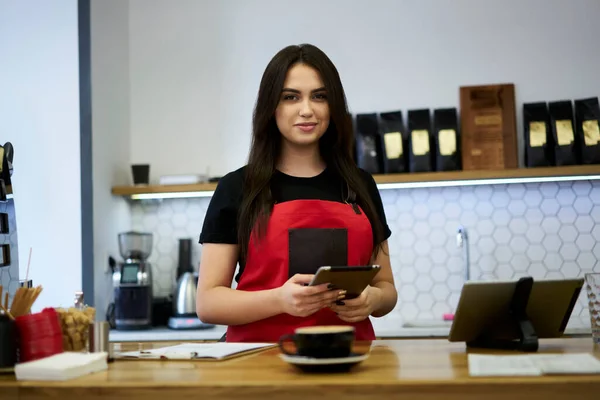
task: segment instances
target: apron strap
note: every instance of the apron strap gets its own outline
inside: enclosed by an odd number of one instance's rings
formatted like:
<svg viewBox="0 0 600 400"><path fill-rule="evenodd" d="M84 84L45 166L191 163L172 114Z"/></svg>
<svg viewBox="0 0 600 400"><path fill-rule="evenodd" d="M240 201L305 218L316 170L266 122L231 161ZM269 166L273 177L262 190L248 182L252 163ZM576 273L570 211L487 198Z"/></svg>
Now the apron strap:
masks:
<svg viewBox="0 0 600 400"><path fill-rule="evenodd" d="M351 204L352 204L356 202L356 193L350 188L348 184L347 185L347 193L348 191L347 202Z"/></svg>

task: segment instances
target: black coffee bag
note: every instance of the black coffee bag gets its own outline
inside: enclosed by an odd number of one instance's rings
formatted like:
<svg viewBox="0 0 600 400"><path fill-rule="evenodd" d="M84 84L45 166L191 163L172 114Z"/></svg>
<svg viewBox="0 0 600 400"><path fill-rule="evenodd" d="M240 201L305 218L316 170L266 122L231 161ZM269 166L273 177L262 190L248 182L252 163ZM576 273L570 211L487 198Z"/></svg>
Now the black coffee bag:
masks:
<svg viewBox="0 0 600 400"><path fill-rule="evenodd" d="M554 165L554 139L551 133L547 104L544 102L537 102L533 103L523 103L524 144L525 142L525 165L528 167L535 167L550 166Z"/></svg>
<svg viewBox="0 0 600 400"><path fill-rule="evenodd" d="M409 172L429 172L433 170L432 159L431 126L430 109L421 109L419 110L408 110L408 131L409 135L408 139L409 155Z"/></svg>
<svg viewBox="0 0 600 400"><path fill-rule="evenodd" d="M383 145L383 173L398 173L407 171L407 160L406 153L407 143L401 110L393 112L385 112L379 114L379 131L381 135L381 141Z"/></svg>
<svg viewBox="0 0 600 400"><path fill-rule="evenodd" d="M458 127L457 108L447 108L445 109L438 109L434 110L434 120L433 137L435 160L435 171L452 171L461 169L460 139L460 135Z"/></svg>
<svg viewBox="0 0 600 400"><path fill-rule="evenodd" d="M372 174L378 174L382 172L383 168L381 137L379 136L377 114L373 113L367 114L356 114L356 135L357 157L357 163L359 167Z"/></svg>
<svg viewBox="0 0 600 400"><path fill-rule="evenodd" d="M576 134L579 138L581 143L581 164L600 164L600 108L598 98L591 98L575 100L575 110Z"/></svg>
<svg viewBox="0 0 600 400"><path fill-rule="evenodd" d="M572 101L555 101L548 104L550 119L550 125L554 143L555 163L558 166L574 165L579 164L580 154L578 147L579 144L575 134Z"/></svg>

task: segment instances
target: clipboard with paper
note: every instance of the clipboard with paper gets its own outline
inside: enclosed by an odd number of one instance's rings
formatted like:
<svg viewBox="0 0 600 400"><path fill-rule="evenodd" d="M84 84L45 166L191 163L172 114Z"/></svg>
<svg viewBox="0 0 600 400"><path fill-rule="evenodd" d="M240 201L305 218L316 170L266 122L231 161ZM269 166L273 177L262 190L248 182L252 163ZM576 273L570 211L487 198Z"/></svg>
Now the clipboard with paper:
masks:
<svg viewBox="0 0 600 400"><path fill-rule="evenodd" d="M116 354L116 358L124 360L186 360L209 361L222 361L266 350L277 345L270 343L220 343L182 343L177 345L158 348L124 352Z"/></svg>

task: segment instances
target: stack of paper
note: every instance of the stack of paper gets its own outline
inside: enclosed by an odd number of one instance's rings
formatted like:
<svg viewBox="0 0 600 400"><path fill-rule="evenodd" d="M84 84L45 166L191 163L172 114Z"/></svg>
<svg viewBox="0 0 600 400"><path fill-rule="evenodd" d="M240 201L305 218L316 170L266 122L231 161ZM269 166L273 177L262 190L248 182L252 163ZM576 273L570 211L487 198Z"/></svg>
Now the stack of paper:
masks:
<svg viewBox="0 0 600 400"><path fill-rule="evenodd" d="M30 380L59 381L71 379L99 371L108 369L106 352L91 353L65 352L37 360L18 364L15 367L16 380Z"/></svg>
<svg viewBox="0 0 600 400"><path fill-rule="evenodd" d="M600 361L590 354L586 353L578 353L576 354L546 354L524 355L490 355L468 354L468 360L469 372L470 376L534 376L554 374L596 374L600 373Z"/></svg>
<svg viewBox="0 0 600 400"><path fill-rule="evenodd" d="M147 350L125 352L117 355L118 358L157 359L184 360L200 359L213 360L222 360L275 346L273 343L226 343L220 342L218 343L185 343L173 346Z"/></svg>

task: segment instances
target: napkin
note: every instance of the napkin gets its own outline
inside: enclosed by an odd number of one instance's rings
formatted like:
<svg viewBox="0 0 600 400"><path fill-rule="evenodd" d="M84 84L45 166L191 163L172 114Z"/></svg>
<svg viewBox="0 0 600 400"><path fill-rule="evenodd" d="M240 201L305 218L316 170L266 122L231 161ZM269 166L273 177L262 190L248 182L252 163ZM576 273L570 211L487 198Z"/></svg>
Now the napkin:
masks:
<svg viewBox="0 0 600 400"><path fill-rule="evenodd" d="M76 378L85 375L104 370L108 368L106 352L92 353L65 352L41 359L24 363L20 363L15 366L15 374L17 380L61 381Z"/></svg>
<svg viewBox="0 0 600 400"><path fill-rule="evenodd" d="M600 361L588 353L576 353L572 354L546 354L524 355L490 355L468 354L468 364L470 376L535 376L555 374L600 374Z"/></svg>

